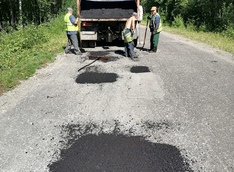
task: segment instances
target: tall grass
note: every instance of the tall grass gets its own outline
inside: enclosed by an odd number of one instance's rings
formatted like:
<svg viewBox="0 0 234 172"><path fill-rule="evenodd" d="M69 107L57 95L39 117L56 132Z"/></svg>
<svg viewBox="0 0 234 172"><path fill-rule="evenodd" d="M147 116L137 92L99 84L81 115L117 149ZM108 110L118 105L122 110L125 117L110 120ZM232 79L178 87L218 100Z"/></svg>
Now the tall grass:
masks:
<svg viewBox="0 0 234 172"><path fill-rule="evenodd" d="M234 54L234 39L230 37L223 33L216 33L200 31L195 31L186 29L182 29L174 28L166 26L164 29L166 31L184 36L190 39L198 41L219 49L230 53L233 54Z"/></svg>
<svg viewBox="0 0 234 172"><path fill-rule="evenodd" d="M5 44L0 44L0 81L0 95L4 92L10 89L15 87L20 81L26 79L32 75L37 69L45 65L46 63L51 62L55 59L56 54L63 51L63 46L65 45L66 37L64 31L64 27L63 16L61 16L48 23L38 26L31 25L24 28L24 30L15 31L11 33L0 33L0 42Z"/></svg>

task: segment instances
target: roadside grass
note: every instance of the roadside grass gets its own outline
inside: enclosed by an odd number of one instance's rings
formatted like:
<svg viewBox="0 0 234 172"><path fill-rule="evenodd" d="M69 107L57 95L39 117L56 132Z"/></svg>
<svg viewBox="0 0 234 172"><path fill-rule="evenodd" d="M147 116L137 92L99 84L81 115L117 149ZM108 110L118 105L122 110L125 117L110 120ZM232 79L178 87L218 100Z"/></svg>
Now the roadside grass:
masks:
<svg viewBox="0 0 234 172"><path fill-rule="evenodd" d="M228 36L228 34L222 33L215 33L202 31L198 31L194 30L194 28L189 29L191 28L186 29L184 26L178 27L170 27L166 25L163 25L163 31L167 31L167 32L183 36L190 39L200 42L204 43L218 49L234 54L234 40L233 36ZM146 16L144 16L144 20L140 24L146 26ZM233 28L231 31L234 32Z"/></svg>
<svg viewBox="0 0 234 172"><path fill-rule="evenodd" d="M27 79L34 74L36 70L43 67L47 64L54 61L57 54L63 52L63 47L66 43L66 36L63 29L63 17L58 17L48 24L38 27L34 26L30 26L24 29L25 30L16 31L13 33L7 34L1 33L1 43L3 39L5 44L1 44L0 47L2 50L0 53L1 58L0 61L0 95L9 90L20 84L20 81Z"/></svg>
<svg viewBox="0 0 234 172"><path fill-rule="evenodd" d="M196 31L183 28L175 28L167 26L165 26L163 27L165 31L183 36L187 38L201 42L224 51L234 54L234 39L227 36L223 34L219 33L215 33L200 31Z"/></svg>

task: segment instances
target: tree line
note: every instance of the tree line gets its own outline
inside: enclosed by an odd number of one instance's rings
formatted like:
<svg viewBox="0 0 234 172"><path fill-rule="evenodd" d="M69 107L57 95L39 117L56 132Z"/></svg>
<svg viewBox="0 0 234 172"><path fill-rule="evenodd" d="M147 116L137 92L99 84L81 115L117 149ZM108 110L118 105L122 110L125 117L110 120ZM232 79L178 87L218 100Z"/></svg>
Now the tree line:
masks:
<svg viewBox="0 0 234 172"><path fill-rule="evenodd" d="M234 0L142 0L142 3L146 11L150 11L150 7L154 5L158 7L159 11L165 22L172 24L176 17L180 17L183 21L185 25L194 25L197 29L201 28L206 31L210 31L221 32L228 29L234 29Z"/></svg>
<svg viewBox="0 0 234 172"><path fill-rule="evenodd" d="M192 25L198 29L202 29L206 31L210 31L221 32L228 29L234 30L234 0L141 0L141 3L144 9L144 13L150 13L151 6L157 6L159 10L160 15L162 16L163 22L171 24L178 18L182 19L185 26ZM0 31L4 30L8 31L12 29L16 29L25 25L31 24L40 25L41 23L48 22L52 18L59 14L60 11L64 12L67 6L72 6L74 9L76 6L76 0L0 0Z"/></svg>
<svg viewBox="0 0 234 172"><path fill-rule="evenodd" d="M7 31L21 27L31 24L39 25L42 23L47 22L52 18L57 15L62 7L63 3L63 0L0 0L0 28L1 32L3 30Z"/></svg>

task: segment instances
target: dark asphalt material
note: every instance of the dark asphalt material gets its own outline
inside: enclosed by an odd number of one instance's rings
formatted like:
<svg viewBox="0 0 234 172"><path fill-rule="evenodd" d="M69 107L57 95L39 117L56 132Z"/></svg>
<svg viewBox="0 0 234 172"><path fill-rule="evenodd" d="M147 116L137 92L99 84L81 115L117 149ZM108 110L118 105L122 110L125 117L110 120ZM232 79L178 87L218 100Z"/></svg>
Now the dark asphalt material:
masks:
<svg viewBox="0 0 234 172"><path fill-rule="evenodd" d="M137 9L136 3L135 1L131 1L113 2L95 2L83 0L81 2L81 17L83 18L102 19L108 19L112 18L116 19L121 18L128 18L132 15L133 11L136 11Z"/></svg>
<svg viewBox="0 0 234 172"><path fill-rule="evenodd" d="M149 68L146 66L134 66L129 70L133 73L141 73L150 72Z"/></svg>
<svg viewBox="0 0 234 172"><path fill-rule="evenodd" d="M76 82L80 84L91 83L93 84L98 83L102 83L115 82L117 80L118 76L117 74L113 73L106 73L90 72L87 72L83 73L79 75L78 76L76 80Z"/></svg>
<svg viewBox="0 0 234 172"><path fill-rule="evenodd" d="M69 148L61 151L61 158L59 161L55 162L49 166L51 172L105 172L103 171L112 172L185 172L192 171L187 165L181 155L179 150L175 147L170 145L164 144L152 143L139 136L132 137L121 135L107 135L109 134L91 135L92 134L81 137L80 139L76 140L74 144Z"/></svg>
<svg viewBox="0 0 234 172"><path fill-rule="evenodd" d="M130 9L130 10L119 9L115 8L117 9L97 9L85 10L81 12L81 14L82 18L86 18L101 19L108 19L112 18L113 19L124 18L128 18L132 15L133 11L133 10Z"/></svg>
<svg viewBox="0 0 234 172"><path fill-rule="evenodd" d="M94 51L90 52L90 56L108 56L110 53L110 51L106 50L108 51Z"/></svg>
<svg viewBox="0 0 234 172"><path fill-rule="evenodd" d="M112 52L110 51L106 50L108 51L94 51L90 52L90 54L88 58L90 59L88 60L93 60L101 56L103 57L100 59L100 60L104 62L113 61L115 61L119 59L120 58L116 56L112 56L108 55ZM115 54L120 54L121 52L122 51L118 51L118 53L116 50Z"/></svg>

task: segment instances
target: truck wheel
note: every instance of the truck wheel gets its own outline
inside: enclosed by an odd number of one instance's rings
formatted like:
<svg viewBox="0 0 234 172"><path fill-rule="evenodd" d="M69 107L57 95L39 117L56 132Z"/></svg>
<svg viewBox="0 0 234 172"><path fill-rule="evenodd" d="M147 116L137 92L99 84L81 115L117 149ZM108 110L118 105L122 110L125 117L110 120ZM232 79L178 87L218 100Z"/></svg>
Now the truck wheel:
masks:
<svg viewBox="0 0 234 172"><path fill-rule="evenodd" d="M89 41L89 45L91 48L95 48L96 46L96 41Z"/></svg>

